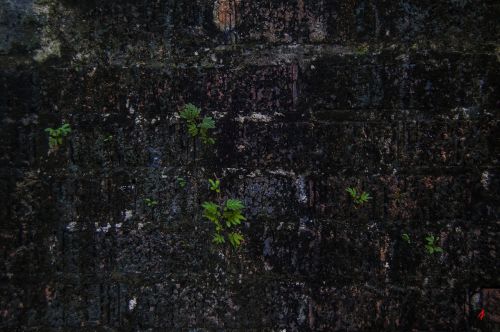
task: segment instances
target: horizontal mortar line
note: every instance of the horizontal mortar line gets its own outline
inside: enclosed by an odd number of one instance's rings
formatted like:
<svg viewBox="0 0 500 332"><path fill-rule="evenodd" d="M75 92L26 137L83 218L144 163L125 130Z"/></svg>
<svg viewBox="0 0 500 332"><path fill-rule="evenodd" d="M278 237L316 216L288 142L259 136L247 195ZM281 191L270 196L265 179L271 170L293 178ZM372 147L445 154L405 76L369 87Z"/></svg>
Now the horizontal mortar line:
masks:
<svg viewBox="0 0 500 332"><path fill-rule="evenodd" d="M67 237L75 236L79 236L83 234L95 233L95 235L104 239L108 237L108 233L113 237L118 237L125 238L131 235L122 232L127 232L134 231L145 236L152 230L177 231L180 225L188 225L184 224L172 222L164 226L150 225L144 226L148 229L144 231L139 230L137 226L141 222L135 222L124 226L122 222L115 222L111 223L104 221L97 223L102 226L108 224L113 227L117 224L121 224L120 229L114 229L106 233L98 232L94 225L86 222L81 222L82 225L74 226L81 229L68 231L67 228L68 224L59 227ZM367 225L375 224L379 226L374 230L369 230L373 234L386 235L397 226L408 225L415 222L410 222L398 220L383 220L367 222L364 221L360 222L354 218L349 222L329 221L325 219L313 218L309 221L316 223L310 227L316 229L317 226L322 225L335 224L348 227L352 234L360 233L365 234ZM491 226L496 228L500 223L496 220L476 222L472 222L465 219L461 220L451 220L436 221L434 226L439 226L442 228L448 225L455 227L462 224L468 228ZM414 229L422 234L425 233L426 226L431 226L423 221L420 222L421 229ZM301 233L308 234L312 231L307 227L303 230L293 229L292 233ZM299 221L290 221L283 224L286 225L297 225ZM283 220L283 217L277 217L274 224L278 226L278 220ZM255 223L258 219L253 221L251 217L248 217L249 223ZM259 223L269 226L273 222L268 220L266 223ZM470 230L463 235L471 234L474 235L472 230ZM453 233L453 231L448 231L444 229L444 233ZM166 238L165 242L169 242L170 238ZM176 232L177 236L183 232ZM0 236L0 238L8 238L5 236ZM338 230L336 227L331 230ZM291 232L282 232L288 234ZM4 231L0 230L3 234ZM87 228L86 226L92 226Z"/></svg>
<svg viewBox="0 0 500 332"><path fill-rule="evenodd" d="M43 73L49 69L59 71L67 71L72 70L76 72L85 72L95 68L101 69L106 68L106 70L119 68L124 71L128 71L133 69L160 70L167 70L180 72L184 71L195 70L205 72L224 70L226 72L241 72L253 68L286 68L295 65L299 65L303 62L314 62L312 55L310 59L295 61L289 63L261 64L257 61L253 63L236 63L220 64L215 66L205 67L198 65L191 65L180 68L172 64L164 64L158 65L146 64L142 64L138 66L121 64L112 64L104 66L101 64L92 64L83 66L79 65L64 67L57 67L53 66L45 67L40 77L43 79ZM357 63L347 63L340 65L335 65L329 66L329 69L340 69L349 68L353 71L356 71L356 68L400 68L404 65L406 66L411 65L424 64L429 62L434 59L441 59L441 57L432 57L434 58L423 59L419 61L414 61L407 63L395 60L391 62ZM464 63L466 59L457 59L451 63ZM10 67L5 67L0 64L0 70L15 69ZM158 73L161 75L176 76L172 73ZM37 66L33 64L26 64L26 66L33 67L36 71ZM14 67L19 71L19 66ZM433 68L441 68L438 65Z"/></svg>
<svg viewBox="0 0 500 332"><path fill-rule="evenodd" d="M263 126L282 125L292 125L305 126L313 124L332 124L336 123L361 125L368 124L388 125L415 124L443 124L451 127L457 124L482 124L500 121L500 114L495 116L481 115L473 115L468 118L461 117L456 119L451 118L457 114L429 114L428 118L426 113L421 115L416 114L414 119L411 115L398 115L393 119L373 118L362 119L365 117L375 117L390 116L398 113L381 113L375 114L368 110L361 113L351 110L333 109L324 114L332 119L319 119L313 114L308 121L282 118L273 114L256 113L270 118L265 120L248 119L238 120L238 116L228 118L238 125L259 124ZM80 119L69 121L77 124L77 129L87 130L82 133L110 133L107 131L96 131L95 123L91 125L78 123L81 121L89 121L84 116ZM177 122L163 121L160 119L155 124L145 123L143 124L150 127L160 128L167 126L172 127L172 131L176 126L184 126L186 123ZM181 138L186 137L181 130L177 130L169 134L173 136ZM146 121L155 120L155 116L151 116L150 119L145 119ZM223 116L219 116L216 120L227 119ZM335 116L342 116L344 119L336 119ZM40 127L39 132L42 133L44 128ZM136 118L130 118L131 124ZM351 114L341 113L347 111L351 112ZM344 117L352 117L352 119L345 119ZM36 128L30 132L37 132ZM133 132L144 133L137 130ZM75 129L73 134L78 133ZM256 112L247 115L250 116Z"/></svg>
<svg viewBox="0 0 500 332"><path fill-rule="evenodd" d="M436 220L426 219L394 219L381 217L377 218L373 217L365 218L360 222L361 217L353 216L349 218L339 219L333 219L323 215L317 216L310 216L308 220L317 224L309 225L312 227L321 224L335 223L346 226L360 228L363 232L368 224L375 224L386 227L373 230L384 233L390 228L404 224L411 224L420 223L423 229L427 226L426 222L431 222L437 225L462 223L466 223L469 227L500 224L500 220L496 218L472 221L470 217L444 217ZM156 229L169 230L178 230L178 227L185 225L192 225L192 221L185 221L180 216L178 221L164 221L150 222L138 220L134 221L122 221L118 220L113 222L107 220L77 221L71 219L59 221L56 225L51 224L52 228L62 229L65 234L71 234L75 233L76 236L89 231L95 231L97 235L107 236L107 232L97 232L96 224L101 226L108 224L112 226L119 224L120 228L117 231L116 227L111 234L114 236L128 236L128 234L121 234L122 231L138 231L144 234ZM278 215L274 217L267 216L264 218L256 216L248 216L250 227L248 228L252 228L252 221L262 225L274 224L279 227L278 219L285 225L299 225L299 220L295 213L289 212L288 214ZM8 234L19 229L5 228L1 227L0 230L0 235ZM290 230L293 232L308 232L307 229L303 230L297 229ZM72 224L73 229L67 229L68 225ZM143 224L143 229L138 229L139 224ZM297 219L286 220L289 216ZM282 233L290 233L287 229ZM28 222L22 224L29 225L31 224ZM5 239L7 236L0 236ZM34 226L39 224L33 223ZM201 211L197 214L201 215Z"/></svg>
<svg viewBox="0 0 500 332"><path fill-rule="evenodd" d="M273 114L257 113L270 118L265 120L248 119L238 120L237 117L230 118L222 117L217 118L216 120L232 120L231 125L263 124L263 126L276 125L294 125L305 126L313 124L331 123L356 124L371 124L389 125L412 124L440 124L447 125L451 127L458 124L488 124L488 122L496 122L500 121L500 116L490 117L486 115L472 116L469 118L458 118L456 119L450 118L456 114L431 115L427 118L421 118L417 114L414 119L410 116L401 115L401 117L392 119L375 118L371 119L367 117L373 117L391 116L395 113L381 113L377 114L366 112L367 114L356 113L353 110L351 114L343 113L343 110L335 111L329 111L324 117L332 117L324 120L313 115L309 120L281 119ZM173 132L169 133L174 137L184 138L183 130L184 130L185 123L163 121L160 119L153 124L149 123L142 124L149 127L159 128L169 126ZM69 121L77 124L77 129L73 128L74 132L78 133L78 129L86 129L85 133L109 133L109 131L96 131L95 123L91 125L80 123L80 121L89 121L85 118ZM39 131L41 135L45 128L40 127L40 129L34 128L29 128L28 132L35 133ZM132 128L132 133L145 133L145 131ZM155 120L154 115L145 121ZM340 116L344 118L336 119L335 116ZM176 130L177 125L183 129ZM115 128L119 130L123 128ZM130 121L134 120L131 117ZM219 132L216 129L215 133ZM421 116L428 116L424 114ZM347 119L345 117L352 117Z"/></svg>
<svg viewBox="0 0 500 332"><path fill-rule="evenodd" d="M378 177L390 175L398 176L418 173L415 176L438 175L460 175L475 174L481 171L500 171L500 166L452 166L430 167L418 167L409 165L407 166L385 166L387 170L382 170L374 168L371 173L367 173L364 169L344 175L342 177L351 177L355 176L370 177L376 176ZM51 168L32 167L34 168L18 167L0 167L0 172L21 171L27 172L34 171L40 171L35 174L46 179L45 175L50 175L54 178L66 177L84 173L99 174L107 174L111 175L117 172L124 172L130 170L154 170L158 173L168 170L182 170L189 169L189 166L171 166L159 167L137 166L129 166L108 168L100 167L83 167L73 165L69 166L79 168L74 171L68 171L67 167L63 168L59 167ZM318 171L306 171L302 172L297 170L267 169L263 170L259 167L251 168L222 168L221 171L226 171L231 174L241 172L250 174L256 171L261 171L261 174L256 174L249 177L256 177L268 175L287 177L293 177L307 173L311 175L327 175L331 176L331 171L349 171L355 169L351 167L344 167L341 165L337 167L326 167L322 170ZM168 177L177 175L175 174L164 174ZM393 173L393 169L398 169L397 173ZM458 170L460 174L455 174ZM448 171L448 173L442 171Z"/></svg>
<svg viewBox="0 0 500 332"><path fill-rule="evenodd" d="M139 63L135 61L116 61L105 66L107 67L142 68L171 68L175 66L175 69L199 69L203 60L209 59L210 54L222 55L233 54L239 56L239 62L230 59L229 65L241 66L241 60L249 60L249 65L258 66L270 66L261 60L270 58L277 65L291 65L297 63L312 62L318 59L336 56L340 56L339 60L345 61L345 59L354 58L362 63L370 63L379 60L390 60L394 63L405 63L405 59L398 59L398 56L407 55L412 61L422 61L439 58L455 57L455 61L465 60L469 58L485 56L495 58L495 53L486 51L478 52L424 49L418 52L401 49L394 50L384 49L359 54L354 47L328 44L280 44L270 47L266 44L235 44L242 49L234 50L234 45L224 49L210 48L210 52L197 56L192 53L172 53L169 58L160 58L152 60L141 59ZM23 55L16 55L0 54L0 61L6 61L11 60L28 66L47 67L44 63L38 63L32 57ZM75 67L86 68L103 67L102 62L82 62L72 64L67 67L50 66L49 68L66 69ZM205 68L213 68L221 65L213 62ZM1 63L0 68L12 68L10 64ZM188 65L182 68L177 67L179 63ZM251 52L242 52L243 47L247 50L251 48ZM195 59L197 66L193 65ZM261 50L259 46L265 46ZM280 57L276 58L277 53Z"/></svg>
<svg viewBox="0 0 500 332"><path fill-rule="evenodd" d="M427 107L377 107L369 106L361 108L359 107L329 107L321 105L314 107L315 111L311 111L311 115L323 111L354 111L367 112L371 111L384 112L404 112L408 111L415 112L430 112L435 110L453 112L457 115L463 114L463 110L473 109L471 112L486 116L500 116L496 109L478 105L448 107L436 106L431 108ZM62 111L54 112L41 109L39 112L24 112L27 114L47 115L62 114L74 114L84 116L88 114L94 115L95 114L128 115L132 116L127 109L118 110L116 109L109 109L105 111L92 109L93 110L84 110L78 113L71 111ZM298 111L293 109L277 109L260 111L248 108L241 111L216 111L221 114L235 114L235 118L249 114L257 113L265 115L274 115L274 113L283 113L285 116L289 113L293 115L302 114ZM135 114L169 115L173 116L177 114L178 110L168 110L144 111L136 110ZM174 124L181 123L185 123L180 119L176 119ZM435 113L427 115L435 115L439 116L440 114ZM476 106L479 109L475 110ZM468 116L475 116L473 114Z"/></svg>
<svg viewBox="0 0 500 332"><path fill-rule="evenodd" d="M316 50L330 50L330 51L342 54L347 50L356 50L360 45L377 46L381 44L381 42L373 41L369 43L360 43L352 45L333 44L330 42L308 43L275 43L271 44L267 43L245 43L245 42L228 45L224 44L219 45L223 51L235 52L235 47L240 47L246 50L250 47L255 49L259 52L264 52L268 50L275 49L282 51L284 49L290 49L295 50L306 49L310 52ZM445 48L440 49L432 48L423 48L416 50L410 50L406 44L402 43L392 43L390 47L377 50L378 53L401 53L401 49L394 49L394 46L404 46L404 50L408 50L411 54L417 54L422 53L423 56L429 52L437 53L444 52L451 54L495 54L494 51L488 52L482 51L477 53L477 47L469 50L460 51L450 48L449 49ZM488 46L492 42L484 42L482 45Z"/></svg>
<svg viewBox="0 0 500 332"><path fill-rule="evenodd" d="M495 119L500 118L500 116L497 111L487 108L483 108L477 111L475 110L469 111L473 114L467 114L469 109L473 108L473 106L460 106L448 108L449 107L435 107L431 108L427 107L409 108L376 108L378 107L370 108L341 108L321 106L310 112L312 116L319 114L325 114L339 112L348 112L367 113L372 112L373 115L389 115L387 114L395 115L399 115L402 117L408 117L413 115L442 117L447 116L458 116L461 118L453 119L444 119L442 120L465 121L473 120L478 117L492 118ZM437 114L436 111L442 112ZM421 120L426 122L426 119Z"/></svg>
<svg viewBox="0 0 500 332"><path fill-rule="evenodd" d="M307 59L288 62L279 62L272 64L262 64L258 61L245 63L245 62L218 64L214 66L205 66L194 64L182 67L179 67L174 64L163 64L159 65L149 64L142 64L138 66L121 64L110 64L105 66L97 64L85 66L81 66L77 65L65 67L60 67L50 66L45 68L58 71L66 71L73 70L76 72L84 72L82 68L88 67L87 71L95 68L108 70L111 69L126 71L138 69L149 70L167 70L175 72L191 71L195 70L199 72L207 72L224 71L225 73L232 72L243 72L253 68L257 69L266 68L288 68L294 65L301 66L301 62L314 62L312 55L311 59ZM445 57L434 57L431 58L408 62L394 60L390 62L354 63L345 61L345 64L329 65L329 70L349 68L350 72L354 72L358 69L378 68L382 69L387 68L403 68L403 66L414 66L420 64L425 64L430 62L435 59L439 60ZM468 59L456 59L450 63L463 64ZM175 73L157 73L161 75L175 76ZM443 68L434 64L433 68ZM494 69L488 69L489 73ZM288 77L284 73L282 77ZM491 56L493 63L493 54ZM320 56L320 60L324 58ZM0 66L0 70L4 68ZM41 77L43 79L43 71ZM475 61L469 61L472 63ZM47 71L47 69L42 70ZM287 80L292 81L292 79Z"/></svg>
<svg viewBox="0 0 500 332"><path fill-rule="evenodd" d="M486 118L476 117L472 119L449 119L445 118L427 119L398 118L389 120L379 119L362 119L366 115L358 116L352 113L352 119L345 119L348 115L338 114L343 118L335 119L336 114L330 114L328 119L311 119L308 121L298 121L291 119L272 119L265 121L252 120L232 121L230 126L236 126L236 128L244 128L260 130L258 134L262 134L263 130L269 128L267 132L272 134L276 126L280 126L286 128L294 127L316 129L310 126L317 125L319 130L324 126L330 126L334 125L348 128L353 126L373 128L377 129L387 127L396 128L400 132L407 132L411 130L425 131L428 132L428 128L414 128L417 126L439 126L446 127L448 132L453 132L464 127L472 126L487 125L486 129L494 128L500 120L500 116L497 118ZM184 128L184 124L174 123L162 123L161 120L155 124L143 124L149 128L161 129L165 127L165 132L155 133L154 138L162 138L167 137L170 139L175 138L180 142L188 142L188 140L182 131ZM73 128L72 136L81 137L89 134L95 136L95 141L99 140L106 134L119 134L121 128L110 130L96 131L95 123L92 125L81 125L78 120L68 122L77 124L77 129ZM47 136L43 129L50 124L46 124L45 126L28 130L26 136L31 134L34 135ZM134 136L147 133L147 131L132 128L124 137L128 135ZM101 143L103 147L113 146L113 142L105 144ZM120 142L127 142L127 139L116 139ZM216 131L215 139L220 131ZM220 142L225 142L219 139L216 144ZM466 142L474 138L467 138ZM180 129L174 128L181 125ZM235 137L240 140L243 137ZM252 133L246 135L251 137ZM307 131L304 136L307 138Z"/></svg>
<svg viewBox="0 0 500 332"><path fill-rule="evenodd" d="M330 42L306 43L295 43L279 42L270 44L268 43L242 42L229 45L225 44L220 44L214 47L202 45L200 48L209 48L209 52L220 52L239 53L243 51L247 52L250 48L255 50L255 53L260 53L267 52L271 50L277 50L281 52L287 49L295 52L304 50L312 53L316 51L324 52L329 51L333 54L339 54L343 55L347 51L352 51L353 54L360 54L357 50L360 45L377 46L386 44L380 41L372 41L368 43L359 43L351 45L333 44ZM407 44L395 42L391 43L391 47L379 48L374 51L369 49L365 54L404 54L426 56L430 53L435 54L466 55L495 55L495 51L477 51L477 46L489 46L497 40L490 40L476 45L472 48L461 50L457 50L453 48L428 48L410 49ZM0 56L5 57L23 57L27 59L33 59L31 55L15 54L10 54L2 53ZM174 43L177 50L185 50L182 47L183 43ZM169 55L172 56L186 57L182 54L178 55L179 52Z"/></svg>
<svg viewBox="0 0 500 332"><path fill-rule="evenodd" d="M85 322L85 326L64 323L51 325L47 324L43 325L29 324L31 325L18 324L17 319L13 324L5 323L0 324L0 328L13 328L9 331L14 331L37 332L41 331L52 332L69 331L96 332L94 328L99 327L104 331L108 331L112 332L121 331L120 329L127 328L127 332L131 326L125 322L122 323L123 319L119 319L115 316L116 323L100 322L102 315L101 313L100 319L96 320L84 319L79 319L78 323ZM211 331L238 332L242 331L249 332L275 331L277 325L248 325L238 324L239 328L230 328L226 327L222 328L216 324L210 325L192 325L188 324L168 325L145 324L141 319L140 328L133 331L149 331L153 328L155 332L165 332L196 331L202 332ZM176 315L172 315L172 319L167 319L170 321L175 320ZM62 304L62 310L67 310L65 308L66 304ZM66 306L71 308L71 304ZM178 310L172 312L179 312L179 308ZM176 316L182 316L180 313Z"/></svg>
<svg viewBox="0 0 500 332"><path fill-rule="evenodd" d="M394 127L399 126L402 124L409 124L413 125L426 124L439 124L446 125L450 130L455 130L460 127L452 127L458 123L471 124L484 124L490 121L499 121L500 117L497 119L489 119L477 120L477 118L473 120L467 119L439 119L439 121L428 119L430 120L402 119L386 120L386 121L378 119L366 119L349 120L341 119L337 120L333 119L323 120L313 120L309 122L305 122L304 124L321 124L325 125L340 124L367 125L373 125L390 126ZM413 128L401 128L401 131L408 131ZM418 128L419 132L423 131L423 128Z"/></svg>
<svg viewBox="0 0 500 332"><path fill-rule="evenodd" d="M139 272L123 272L111 271L103 272L100 270L94 273L90 272L81 273L75 272L57 272L41 274L37 274L37 278L46 277L60 277L70 282L73 278L77 280L83 278L93 279L97 284L107 280L95 280L97 278L109 279L110 282L119 283L123 280L115 280L120 278L134 277L144 275L162 279L152 280L148 280L151 282L163 281L169 283L174 283L178 281L196 279L200 277L208 277L213 280L213 271L207 270L207 273L193 273L188 270L186 265L186 273L169 273L168 271L160 272L145 271ZM293 275L293 277L288 273L265 272L259 276L253 276L250 278L239 278L244 269L233 274L226 274L225 276L228 280L233 282L241 280L250 283L260 283L264 280L292 283L310 283L312 279L304 275ZM341 283L343 288L348 288L364 286L368 288L375 287L372 285L368 285L366 280L361 278L357 280L349 279L355 282L349 284ZM377 285L382 286L397 287L393 281L386 281L385 276L381 276ZM426 276L440 277L445 278L440 271L431 271L426 273ZM410 281L414 281L423 282L422 278L417 276L411 277L405 276L405 282ZM29 276L35 278L32 274L27 272L24 274L20 273L14 274L17 276ZM330 286L335 287L334 279L332 282L321 286L326 287ZM342 277L345 275L335 275L333 279ZM0 286L0 289L7 288L8 284ZM318 275L311 278L317 281ZM133 278L130 283L137 283ZM401 286L406 288L406 284Z"/></svg>
<svg viewBox="0 0 500 332"><path fill-rule="evenodd" d="M303 126L318 123L336 122L361 124L365 123L386 125L403 124L441 124L451 126L459 124L488 124L500 121L500 113L494 115L490 114L466 115L452 111L445 111L449 113L423 113L428 111L409 110L413 114L404 114L399 111L360 110L348 109L332 109L319 114L307 114L306 120L293 118L300 113L288 113L281 115L265 112L252 112L245 114L230 114L230 112L220 112L214 120L229 120L233 126L260 124L265 126L277 124ZM169 134L178 137L185 137L184 132L185 123L164 118L162 120L162 114L149 115L141 114L145 118L141 125L147 128L169 129ZM105 117L98 113L90 114L81 113L75 117L73 112L70 123L76 123L76 134L79 129L85 129L85 132L97 133L108 133L109 131L100 131L96 130L95 124L87 124L89 120L108 122ZM38 133L45 136L44 129L52 122L47 122L43 125L22 127L28 133ZM144 129L139 130L135 125L137 118L133 117L126 119L134 124L132 128L125 127L132 133L147 133ZM5 129L22 126L20 119L17 123L5 125ZM111 131L121 130L121 127L114 127ZM256 119L251 116L262 116L264 119ZM115 113L116 116L123 116L125 113ZM221 132L219 127L213 132L216 133ZM209 110L208 115L211 115Z"/></svg>
<svg viewBox="0 0 500 332"><path fill-rule="evenodd" d="M13 328L9 331L37 332L41 331L48 332L64 332L71 331L84 332L107 331L111 332L130 331L131 325L128 321L123 321L123 318L119 318L117 314L109 316L114 318L115 323L101 322L103 314L100 314L99 319L95 320L85 319L78 319L79 324L85 321L85 326L63 323L51 325L45 324L29 324L31 325L19 324L16 318L12 324L6 323L0 324L0 328ZM228 321L223 321L223 327L220 327L217 322L211 325L201 324L180 324L176 325L146 324L142 318L139 323L135 323L135 328L131 331L144 331L165 332L193 331L198 332L218 331L231 332L239 332L243 331L248 332L277 331L282 331L287 329L276 329L283 324L277 323L268 323L274 325L251 325L241 324L241 318L232 319L240 324L232 324L240 327L226 327ZM180 317L186 317L180 314L180 309L175 309L171 311L165 311L172 314L172 318L167 321L176 321ZM65 311L69 311L66 307L72 308L71 304L62 304L61 310ZM203 318L204 322L212 319ZM122 316L126 315L122 312ZM41 321L44 319L36 319ZM97 330L94 328L102 328ZM65 320L71 320L71 318ZM161 318L155 320L161 320Z"/></svg>
<svg viewBox="0 0 500 332"><path fill-rule="evenodd" d="M180 226L192 225L192 221L188 222L179 219L179 221L165 222L153 222L149 223L142 221L134 221L130 222L118 221L111 222L107 221L79 221L74 225L75 229L69 231L67 228L73 221L60 222L56 225L50 225L53 230L61 230L67 236L78 236L91 232L95 232L95 235L104 238L109 235L113 237L127 237L131 235L123 233L123 231L138 231L141 235L146 235L153 230L177 231ZM433 226L425 222L431 222L432 219L411 219L409 220L397 219L372 218L368 221L359 222L358 218L354 217L350 219L329 219L328 217L321 216L317 217L311 217L310 221L315 223L312 227L330 223L351 227L351 230L364 233L367 225L376 224L383 227L370 231L385 234L394 227L419 223L423 232L427 226ZM436 225L440 225L451 224L452 226L463 223L468 228L500 225L500 221L496 218L487 220L471 221L470 218L452 218L451 217L432 221ZM279 227L278 221L282 221L287 215L271 218L267 217L264 222L259 222L263 219L248 217L250 225L256 222L260 225L267 225L274 224ZM14 232L18 232L20 228L0 228L0 239L14 238L17 236L5 236ZM96 223L101 226L109 224L113 226L120 224L119 230L115 228L107 232L97 232ZM283 223L283 225L299 225L299 220L291 220ZM308 233L307 227L303 230L296 228L291 230L291 232ZM139 224L145 224L142 231L138 229ZM178 235L183 234L183 232L174 232ZM28 227L31 223L22 223ZM471 234L472 230L463 234ZM286 230L282 233L291 233ZM288 215L295 217L293 213ZM33 224L34 227L39 224ZM453 233L453 229L449 232Z"/></svg>

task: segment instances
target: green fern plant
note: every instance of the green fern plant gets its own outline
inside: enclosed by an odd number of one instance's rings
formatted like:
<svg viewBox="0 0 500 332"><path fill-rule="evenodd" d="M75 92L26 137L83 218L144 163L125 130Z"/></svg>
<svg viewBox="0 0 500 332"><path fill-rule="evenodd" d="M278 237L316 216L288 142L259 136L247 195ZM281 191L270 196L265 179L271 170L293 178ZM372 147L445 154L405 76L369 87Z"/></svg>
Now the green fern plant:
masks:
<svg viewBox="0 0 500 332"><path fill-rule="evenodd" d="M411 243L410 237L408 233L403 233L402 235L402 239L409 244Z"/></svg>
<svg viewBox="0 0 500 332"><path fill-rule="evenodd" d="M218 245L223 245L228 241L235 249L242 245L244 238L238 228L246 218L243 213L245 206L240 200L231 198L223 201L221 197L221 184L219 179L208 179L209 190L216 195L216 201L205 201L201 206L203 210L202 213L203 217L207 219L213 224L215 229L212 242ZM210 145L215 144L215 139L210 136L210 131L216 128L214 118L205 116L201 119L201 110L189 102L178 115L185 121L188 134L194 138L199 137L202 143ZM178 183L182 187L186 186L186 181L181 178L177 178Z"/></svg>
<svg viewBox="0 0 500 332"><path fill-rule="evenodd" d="M57 149L63 142L63 137L67 136L71 131L70 125L66 123L57 128L46 128L45 130L49 135L49 141L48 139L50 149L53 150Z"/></svg>
<svg viewBox="0 0 500 332"><path fill-rule="evenodd" d="M220 193L220 182L219 180L215 180L209 179L208 182L209 180L210 189L211 191L215 191L216 193Z"/></svg>
<svg viewBox="0 0 500 332"><path fill-rule="evenodd" d="M109 142L113 139L113 135L109 134L106 134L104 138L103 137L103 142Z"/></svg>
<svg viewBox="0 0 500 332"><path fill-rule="evenodd" d="M427 253L431 254L438 253L442 253L443 251L443 249L437 245L437 243L439 239L439 237L435 237L434 235L430 234L429 235L425 237L426 245L425 243L425 248L427 252Z"/></svg>
<svg viewBox="0 0 500 332"><path fill-rule="evenodd" d="M186 188L184 187L188 184L187 183L186 179L185 179L181 177L177 177L176 180L177 180L177 184L178 184L180 188Z"/></svg>
<svg viewBox="0 0 500 332"><path fill-rule="evenodd" d="M355 188L351 187L349 187L345 189L348 192L352 199L355 204L359 206L362 205L372 199L372 198L368 193L364 192L358 192Z"/></svg>
<svg viewBox="0 0 500 332"><path fill-rule="evenodd" d="M215 144L215 139L209 136L209 130L215 129L215 122L213 118L205 116L201 119L200 117L201 109L190 103L185 105L184 109L179 113L180 117L186 121L187 130L190 136L194 138L199 136L203 144Z"/></svg>
<svg viewBox="0 0 500 332"><path fill-rule="evenodd" d="M245 207L241 201L237 199L227 199L224 203L220 204L212 201L207 201L202 204L203 212L203 217L204 217L214 224L215 230L212 242L219 245L224 244L227 238L231 245L235 248L239 247L243 243L244 238L240 231L237 229L246 218L243 214L243 211ZM217 183L213 180L209 182L214 191L220 193L219 187L220 183L217 179Z"/></svg>
<svg viewBox="0 0 500 332"><path fill-rule="evenodd" d="M355 53L360 55L364 55L364 54L368 53L369 49L369 48L368 44L364 43L360 45L355 49Z"/></svg>
<svg viewBox="0 0 500 332"><path fill-rule="evenodd" d="M148 198L147 198L145 199L144 200L144 201L148 207L153 207L157 205L158 205L158 201Z"/></svg>

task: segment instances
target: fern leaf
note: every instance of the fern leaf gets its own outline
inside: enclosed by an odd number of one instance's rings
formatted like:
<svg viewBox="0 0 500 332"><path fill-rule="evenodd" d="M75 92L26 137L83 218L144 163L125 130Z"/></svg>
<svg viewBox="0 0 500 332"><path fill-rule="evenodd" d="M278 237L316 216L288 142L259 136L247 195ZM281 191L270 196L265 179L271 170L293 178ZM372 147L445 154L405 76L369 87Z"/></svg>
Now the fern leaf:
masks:
<svg viewBox="0 0 500 332"><path fill-rule="evenodd" d="M228 199L226 202L226 208L231 211L240 210L246 207L244 205L240 200L234 199Z"/></svg>

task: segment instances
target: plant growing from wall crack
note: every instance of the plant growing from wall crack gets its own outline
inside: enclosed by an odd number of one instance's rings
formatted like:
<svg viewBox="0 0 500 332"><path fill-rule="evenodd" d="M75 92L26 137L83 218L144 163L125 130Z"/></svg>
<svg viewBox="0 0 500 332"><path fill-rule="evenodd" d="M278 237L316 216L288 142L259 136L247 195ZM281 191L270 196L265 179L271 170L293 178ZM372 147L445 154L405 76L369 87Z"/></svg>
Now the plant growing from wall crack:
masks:
<svg viewBox="0 0 500 332"><path fill-rule="evenodd" d="M215 191L216 193L220 193L220 182L219 180L215 180L209 179L210 189L211 191Z"/></svg>
<svg viewBox="0 0 500 332"><path fill-rule="evenodd" d="M187 183L186 179L185 179L181 177L177 177L176 180L177 180L177 184L178 184L180 188L186 188L184 187L188 184Z"/></svg>
<svg viewBox="0 0 500 332"><path fill-rule="evenodd" d="M209 130L215 129L215 122L212 117L206 117L200 118L201 109L190 103L185 105L184 109L179 113L180 117L186 121L187 130L190 136L194 138L198 136L203 144L210 144L210 145L215 143L215 139L209 136Z"/></svg>
<svg viewBox="0 0 500 332"><path fill-rule="evenodd" d="M443 249L437 245L437 241L439 240L439 237L435 237L434 235L430 234L429 235L425 237L425 243L426 241L425 248L427 252L427 253L431 254L438 253L442 253L443 251Z"/></svg>
<svg viewBox="0 0 500 332"><path fill-rule="evenodd" d="M158 201L148 198L147 198L145 199L144 200L144 201L148 207L153 207L157 205L158 205Z"/></svg>
<svg viewBox="0 0 500 332"><path fill-rule="evenodd" d="M345 189L349 194L356 205L360 206L372 199L372 198L368 193L364 192L358 192L355 188L351 187L349 187Z"/></svg>
<svg viewBox="0 0 500 332"><path fill-rule="evenodd" d="M113 135L109 134L106 134L104 138L103 137L103 142L109 142L113 139Z"/></svg>
<svg viewBox="0 0 500 332"><path fill-rule="evenodd" d="M207 201L202 204L203 210L203 216L214 224L215 232L212 242L218 244L225 244L226 237L234 248L239 247L244 239L243 235L236 228L246 219L243 213L244 205L239 199L227 199L224 203L219 203L211 201ZM210 185L211 185L210 190L214 191L218 193L218 201L221 202L219 186L213 188L211 180ZM219 184L221 183L217 180Z"/></svg>
<svg viewBox="0 0 500 332"><path fill-rule="evenodd" d="M245 206L240 200L233 198L229 198L223 199L221 192L221 183L219 179L208 179L209 190L215 194L215 199L203 202L202 206L202 216L213 224L215 229L212 242L218 245L223 245L227 241L235 248L239 247L243 242L244 238L239 229L240 224L247 219L243 213ZM183 109L179 114L181 118L185 120L188 134L194 138L199 137L202 143L206 145L214 145L215 139L210 136L210 131L215 129L216 125L214 119L206 116L201 119L201 109L190 103L185 105ZM178 185L182 188L186 185L186 180L177 176ZM199 168L194 169L199 171Z"/></svg>
<svg viewBox="0 0 500 332"><path fill-rule="evenodd" d="M403 233L402 235L402 239L408 244L412 243L411 242L410 237L408 233Z"/></svg>
<svg viewBox="0 0 500 332"><path fill-rule="evenodd" d="M67 136L71 131L71 128L69 124L65 123L58 128L46 128L45 130L49 135L49 148L52 150L57 150L59 147L63 142L63 137Z"/></svg>

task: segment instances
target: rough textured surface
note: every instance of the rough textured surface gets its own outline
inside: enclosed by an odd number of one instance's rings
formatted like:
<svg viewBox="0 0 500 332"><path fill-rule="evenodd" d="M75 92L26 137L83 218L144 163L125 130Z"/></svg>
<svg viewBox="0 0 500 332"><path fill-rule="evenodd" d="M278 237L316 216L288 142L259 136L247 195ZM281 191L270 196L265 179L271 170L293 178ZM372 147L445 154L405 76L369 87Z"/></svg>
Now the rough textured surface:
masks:
<svg viewBox="0 0 500 332"><path fill-rule="evenodd" d="M0 221L0 330L136 331L232 331L496 331L500 330L498 244L500 240L500 118L499 5L497 1L448 0L444 1L210 0L113 1L109 0L0 0ZM221 177L225 193L246 202L245 245L238 251L211 245L211 225L202 219L199 206L209 195L204 179L215 175ZM176 113L189 101L217 119L216 146L207 149L190 141ZM65 120L74 130L57 152L48 154L46 127L58 127ZM344 190L351 185L369 192L374 200L356 209ZM430 233L439 236L443 254L428 255L424 249L424 237ZM188 178L186 189L178 187L177 176ZM144 198L158 199L158 206L147 207ZM482 321L475 318L482 307L487 313ZM412 237L409 245L401 237L404 232Z"/></svg>

